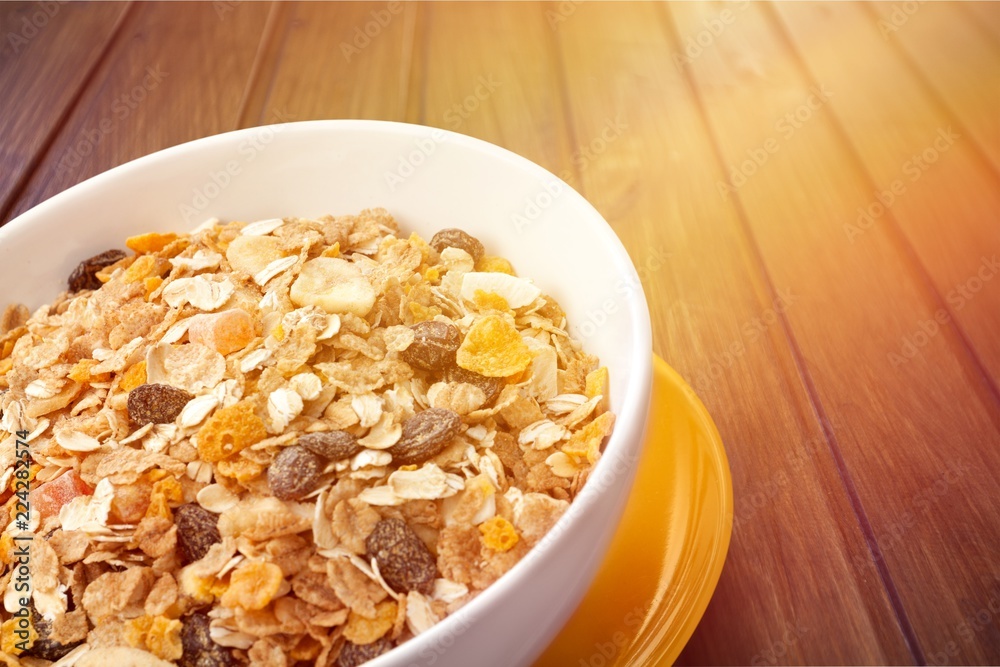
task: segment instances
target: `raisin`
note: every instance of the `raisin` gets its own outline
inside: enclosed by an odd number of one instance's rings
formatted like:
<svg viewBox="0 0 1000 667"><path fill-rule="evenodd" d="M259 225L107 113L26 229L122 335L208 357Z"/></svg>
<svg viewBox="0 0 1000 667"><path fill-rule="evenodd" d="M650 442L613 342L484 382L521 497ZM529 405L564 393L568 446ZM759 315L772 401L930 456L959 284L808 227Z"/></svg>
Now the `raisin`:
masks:
<svg viewBox="0 0 1000 667"><path fill-rule="evenodd" d="M282 450L275 459L268 471L268 483L272 494L276 497L283 500L297 500L308 494L317 488L317 484L325 466L324 459L312 451L300 445L291 445Z"/></svg>
<svg viewBox="0 0 1000 667"><path fill-rule="evenodd" d="M505 383L502 378L487 377L473 371L470 371L457 366L451 366L445 372L445 379L449 382L467 383L476 387L483 391L486 398L483 407L488 406L494 402L499 395Z"/></svg>
<svg viewBox="0 0 1000 667"><path fill-rule="evenodd" d="M183 620L183 627L181 631L182 655L177 664L181 667L233 667L236 662L230 650L214 642L210 636L210 619L205 613L195 613Z"/></svg>
<svg viewBox="0 0 1000 667"><path fill-rule="evenodd" d="M357 438L346 431L337 430L335 431L310 433L302 436L298 439L297 444L327 460L336 461L351 457L360 452L363 448L357 442Z"/></svg>
<svg viewBox="0 0 1000 667"><path fill-rule="evenodd" d="M131 390L128 395L127 407L130 420L136 425L140 427L150 423L159 424L166 424L174 422L187 403L194 398L193 395L181 389L166 384L143 384Z"/></svg>
<svg viewBox="0 0 1000 667"><path fill-rule="evenodd" d="M187 564L201 559L207 554L211 546L222 541L218 526L218 516L196 504L184 504L175 509L175 523L178 529L177 534L177 542L181 552L182 560Z"/></svg>
<svg viewBox="0 0 1000 667"><path fill-rule="evenodd" d="M127 254L120 250L109 250L84 260L80 263L68 278L68 287L71 292L76 292L87 289L94 290L99 289L102 284L96 275L100 270L125 258Z"/></svg>
<svg viewBox="0 0 1000 667"><path fill-rule="evenodd" d="M363 645L358 645L348 641L344 645L341 650L337 663L337 667L357 667L387 652L393 648L393 643L390 639L383 637L369 644Z"/></svg>
<svg viewBox="0 0 1000 667"><path fill-rule="evenodd" d="M389 518L380 520L366 540L366 546L369 557L377 561L379 571L387 584L398 592L409 592L414 590L424 594L431 594L437 573L435 559L425 544L405 521L397 518Z"/></svg>
<svg viewBox="0 0 1000 667"><path fill-rule="evenodd" d="M36 611L33 602L30 606L31 616L31 623L38 635L31 648L22 654L25 657L31 657L53 661L59 660L82 643L83 639L69 644L65 644L49 639L52 631L52 622L46 620Z"/></svg>
<svg viewBox="0 0 1000 667"><path fill-rule="evenodd" d="M430 245L439 252L443 251L447 247L454 247L466 251L477 264L483 256L485 251L483 245L479 240L460 229L451 228L441 230L435 234L430 241Z"/></svg>
<svg viewBox="0 0 1000 667"><path fill-rule="evenodd" d="M457 327L446 323L431 320L415 324L411 328L414 332L414 340L401 354L402 359L412 366L429 371L440 370L455 363L457 350L461 344L461 333Z"/></svg>
<svg viewBox="0 0 1000 667"><path fill-rule="evenodd" d="M432 408L418 413L404 421L402 425L402 433L399 441L388 450L392 455L395 462L401 465L421 463L435 456L443 450L448 443L458 432L461 425L461 418L456 412L442 408Z"/></svg>

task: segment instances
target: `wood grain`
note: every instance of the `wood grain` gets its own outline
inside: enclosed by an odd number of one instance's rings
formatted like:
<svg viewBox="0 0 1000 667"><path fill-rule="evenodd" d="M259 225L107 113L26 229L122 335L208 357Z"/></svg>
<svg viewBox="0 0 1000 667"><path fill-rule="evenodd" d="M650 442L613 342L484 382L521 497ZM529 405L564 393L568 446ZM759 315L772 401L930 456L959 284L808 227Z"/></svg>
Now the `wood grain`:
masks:
<svg viewBox="0 0 1000 667"><path fill-rule="evenodd" d="M715 183L721 177L698 105L672 56L682 52L653 4L633 8L633 21L615 22L613 6L582 6L557 32L567 66L567 87L579 146L602 134L606 119L619 117L629 126L605 154L595 158L582 175L583 190L621 235L640 268L659 249L671 253L659 271L647 269L646 294L652 308L656 350L690 380L716 420L728 451L736 498L734 537L727 566L706 616L680 661L689 664L750 664L791 636L782 661L797 663L875 663L907 661L908 654L873 566L855 567L869 558L857 524L842 532L837 526L852 509L801 382L782 326L771 319L777 307L798 308L798 290L792 282L769 286L731 202L720 199ZM832 613L852 620L829 628L824 620ZM753 378L755 391L745 391L739 378ZM653 70L645 69L651 61L665 64ZM823 608L809 605L814 599L824 599ZM604 35L595 45L593 34Z"/></svg>
<svg viewBox="0 0 1000 667"><path fill-rule="evenodd" d="M802 298L787 314L808 384L841 465L844 479L916 662L945 650L967 613L966 605L988 605L999 572L994 558L1000 537L992 471L1000 464L994 407L970 387L966 363L945 334L928 338L917 359L892 369L886 355L935 313L938 304L885 230L871 230L863 243L849 244L841 226L869 193L865 179L843 145L843 139L812 82L804 78L781 34L774 34L763 9L753 3L690 68L725 166L746 161L770 134L781 144L735 193L774 284L793 284ZM698 30L712 10L704 5L674 4L670 8L680 34ZM989 637L962 645L951 661L983 663L998 650Z"/></svg>
<svg viewBox="0 0 1000 667"><path fill-rule="evenodd" d="M0 168L4 177L0 180L0 221L6 221L11 201L43 155L54 134L60 129L109 42L115 34L129 8L128 3L93 3L89 5L17 2L0 5L0 31L4 36L0 50L0 99L4 99L4 110L0 118Z"/></svg>
<svg viewBox="0 0 1000 667"><path fill-rule="evenodd" d="M12 208L12 217L79 181L134 158L199 137L234 129L240 104L270 6L262 3L139 3L70 116Z"/></svg>
<svg viewBox="0 0 1000 667"><path fill-rule="evenodd" d="M734 535L726 568L707 614L679 661L684 664L867 663L997 664L1000 660L1000 502L995 477L1000 461L1000 285L990 261L1000 250L1000 3L541 3L225 2L210 3L62 4L24 44L14 39L42 6L9 2L1 6L0 220L4 221L86 177L167 146L239 127L316 118L372 118L423 123L490 140L536 161L579 189L606 216L637 264L653 318L655 349L691 382L719 425L732 467L736 502ZM923 168L913 160L932 148L939 154ZM885 209L868 223L858 211Z"/></svg>

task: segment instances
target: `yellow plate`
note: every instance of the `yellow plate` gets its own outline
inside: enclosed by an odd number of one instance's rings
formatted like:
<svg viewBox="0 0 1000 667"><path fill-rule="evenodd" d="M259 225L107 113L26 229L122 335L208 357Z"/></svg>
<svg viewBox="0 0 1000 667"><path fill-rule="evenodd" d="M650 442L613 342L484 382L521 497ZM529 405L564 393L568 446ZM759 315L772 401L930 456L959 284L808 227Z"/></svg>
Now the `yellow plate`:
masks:
<svg viewBox="0 0 1000 667"><path fill-rule="evenodd" d="M675 661L703 615L720 576L731 537L733 513L732 483L724 448L716 428L704 406L683 379L661 359L654 355L654 377L648 434L635 483L621 523L597 578L576 612L534 667L604 667L632 665L668 665Z"/></svg>

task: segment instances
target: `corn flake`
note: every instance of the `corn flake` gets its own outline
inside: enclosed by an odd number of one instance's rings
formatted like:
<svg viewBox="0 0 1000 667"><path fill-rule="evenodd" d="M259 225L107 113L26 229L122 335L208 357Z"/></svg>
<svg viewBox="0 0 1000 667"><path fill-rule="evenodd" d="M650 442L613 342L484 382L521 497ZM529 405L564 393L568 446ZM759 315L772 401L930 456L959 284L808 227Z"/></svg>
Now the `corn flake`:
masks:
<svg viewBox="0 0 1000 667"><path fill-rule="evenodd" d="M476 320L468 332L455 357L459 367L490 377L508 377L524 371L531 362L532 358L530 351L517 330L509 321L499 315L487 315Z"/></svg>

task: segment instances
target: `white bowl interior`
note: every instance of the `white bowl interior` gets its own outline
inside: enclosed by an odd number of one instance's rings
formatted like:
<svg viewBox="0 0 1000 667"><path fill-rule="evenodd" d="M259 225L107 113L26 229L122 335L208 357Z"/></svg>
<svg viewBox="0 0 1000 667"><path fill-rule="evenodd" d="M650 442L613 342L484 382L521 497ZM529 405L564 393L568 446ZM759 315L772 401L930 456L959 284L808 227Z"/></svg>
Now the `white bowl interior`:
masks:
<svg viewBox="0 0 1000 667"><path fill-rule="evenodd" d="M530 277L545 292L554 296L567 312L573 334L610 369L611 400L619 421L597 473L607 475L607 484L588 485L561 526L570 528L586 505L604 503L605 525L579 529L583 545L590 538L594 554L577 575L577 601L589 582L625 498L648 407L651 344L648 312L638 277L623 246L598 213L575 191L544 169L496 146L460 135L419 126L373 121L317 121L243 130L177 146L111 170L50 199L0 229L0 274L6 302L20 301L34 308L52 299L65 285L65 279L80 260L110 248L124 248L123 239L143 231L186 231L208 218L254 220L272 217L354 213L366 207L386 207L406 232L415 231L427 238L442 227L461 227L482 240L488 253L508 257L522 276ZM415 655L439 634L469 625L456 615L392 654ZM518 578L530 575L516 570L469 606L485 606ZM573 607L561 609L546 623L557 628ZM541 650L527 641L522 661ZM496 664L516 664L516 650ZM401 658L380 664L403 664Z"/></svg>

